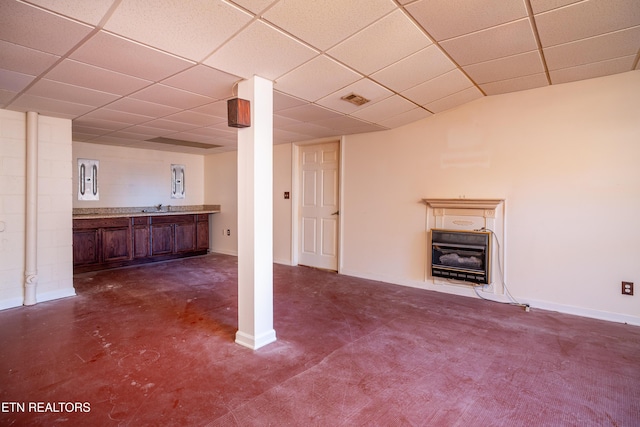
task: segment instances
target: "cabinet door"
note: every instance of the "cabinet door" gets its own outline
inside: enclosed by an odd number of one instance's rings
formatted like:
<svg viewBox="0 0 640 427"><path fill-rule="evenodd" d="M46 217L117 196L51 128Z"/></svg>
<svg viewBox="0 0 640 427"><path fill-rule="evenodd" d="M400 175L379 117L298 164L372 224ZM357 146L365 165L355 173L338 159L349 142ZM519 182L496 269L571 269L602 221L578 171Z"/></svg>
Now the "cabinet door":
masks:
<svg viewBox="0 0 640 427"><path fill-rule="evenodd" d="M209 249L209 223L207 214L199 214L197 220L197 241L196 250L205 250Z"/></svg>
<svg viewBox="0 0 640 427"><path fill-rule="evenodd" d="M83 230L73 230L73 266L81 265L94 264L99 262L99 229L87 229Z"/></svg>
<svg viewBox="0 0 640 427"><path fill-rule="evenodd" d="M192 221L192 222L175 223L175 253L194 251L196 247L196 223Z"/></svg>
<svg viewBox="0 0 640 427"><path fill-rule="evenodd" d="M102 229L102 238L103 262L117 261L130 259L130 236L128 227L123 227L121 228L106 228Z"/></svg>
<svg viewBox="0 0 640 427"><path fill-rule="evenodd" d="M173 224L167 223L163 223L159 224L153 224L151 227L152 255L172 254L174 243Z"/></svg>
<svg viewBox="0 0 640 427"><path fill-rule="evenodd" d="M140 258L147 257L151 255L150 238L150 231L149 226L145 225L135 225L133 228L133 258Z"/></svg>

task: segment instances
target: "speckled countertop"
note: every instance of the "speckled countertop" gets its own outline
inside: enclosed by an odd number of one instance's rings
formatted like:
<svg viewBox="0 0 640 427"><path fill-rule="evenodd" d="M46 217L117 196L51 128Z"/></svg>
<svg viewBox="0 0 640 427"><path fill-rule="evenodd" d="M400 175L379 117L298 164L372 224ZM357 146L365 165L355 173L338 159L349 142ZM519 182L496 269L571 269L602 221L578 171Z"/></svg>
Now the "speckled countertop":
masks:
<svg viewBox="0 0 640 427"><path fill-rule="evenodd" d="M73 208L73 219L93 219L102 218L123 217L171 215L216 213L220 212L220 205L196 205L174 206L166 206L162 205L158 210L158 206L130 207L108 208Z"/></svg>

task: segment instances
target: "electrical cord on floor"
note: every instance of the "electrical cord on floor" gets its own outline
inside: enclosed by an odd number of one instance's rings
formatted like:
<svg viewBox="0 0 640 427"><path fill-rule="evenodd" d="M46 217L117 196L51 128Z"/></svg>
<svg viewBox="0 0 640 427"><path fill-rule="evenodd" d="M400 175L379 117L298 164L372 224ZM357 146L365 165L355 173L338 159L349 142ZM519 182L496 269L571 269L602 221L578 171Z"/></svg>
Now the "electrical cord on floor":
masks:
<svg viewBox="0 0 640 427"><path fill-rule="evenodd" d="M489 301L506 304L515 305L522 307L526 312L530 312L530 305L525 303L521 303L514 298L510 292L506 283L504 279L504 271L501 263L500 256L501 246L500 248L500 243L494 231L485 227L473 231L487 231L491 234L497 245L498 249L497 257L499 270L501 277L501 281L506 294L510 301L503 302L484 297L478 291L478 287L484 287L487 285L477 285L473 286L474 291L479 298Z"/></svg>

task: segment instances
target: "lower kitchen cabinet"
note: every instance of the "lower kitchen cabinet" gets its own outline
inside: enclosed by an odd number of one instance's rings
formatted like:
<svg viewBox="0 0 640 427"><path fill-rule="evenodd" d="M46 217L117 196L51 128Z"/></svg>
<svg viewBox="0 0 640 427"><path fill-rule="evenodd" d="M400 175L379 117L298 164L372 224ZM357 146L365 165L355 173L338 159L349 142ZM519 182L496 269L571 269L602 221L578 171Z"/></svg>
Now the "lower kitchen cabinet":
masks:
<svg viewBox="0 0 640 427"><path fill-rule="evenodd" d="M73 219L74 272L77 273L158 261L204 254L208 252L209 238L209 227L208 214L183 214L179 215L167 215L123 217L100 219Z"/></svg>

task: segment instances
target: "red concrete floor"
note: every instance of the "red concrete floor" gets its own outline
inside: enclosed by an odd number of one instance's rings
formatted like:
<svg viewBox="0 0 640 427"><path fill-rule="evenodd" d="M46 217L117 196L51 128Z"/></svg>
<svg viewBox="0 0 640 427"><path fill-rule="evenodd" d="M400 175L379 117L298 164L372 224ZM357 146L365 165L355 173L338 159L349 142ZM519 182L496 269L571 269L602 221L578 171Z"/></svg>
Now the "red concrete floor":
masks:
<svg viewBox="0 0 640 427"><path fill-rule="evenodd" d="M213 255L147 266L78 275L74 281L79 296L0 312L0 426L37 425L146 426L530 426L640 426L640 327L607 322L533 309L529 314L518 307L347 277L303 267L274 266L275 312L274 324L279 341L254 351L235 344L237 263L234 256Z"/></svg>

